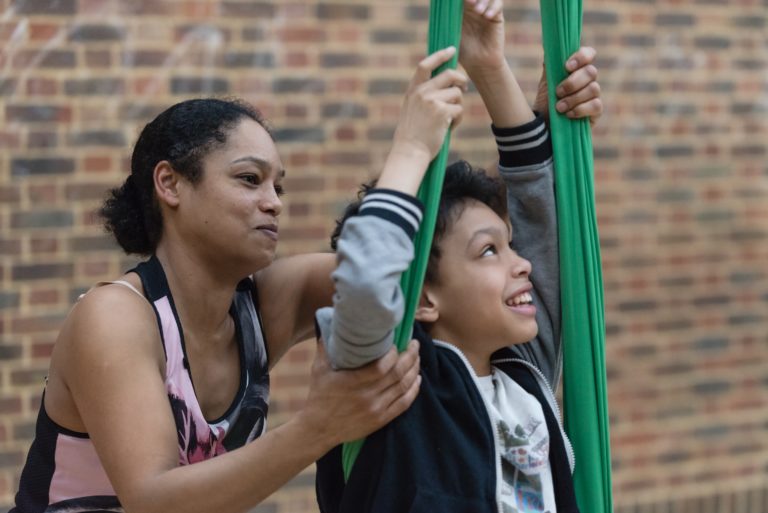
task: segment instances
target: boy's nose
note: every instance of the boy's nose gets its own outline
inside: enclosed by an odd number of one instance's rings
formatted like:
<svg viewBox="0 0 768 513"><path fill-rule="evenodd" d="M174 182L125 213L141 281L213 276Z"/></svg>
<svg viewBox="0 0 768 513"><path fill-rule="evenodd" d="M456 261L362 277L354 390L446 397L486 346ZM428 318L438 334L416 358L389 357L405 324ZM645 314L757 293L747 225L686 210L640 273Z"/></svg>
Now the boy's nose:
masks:
<svg viewBox="0 0 768 513"><path fill-rule="evenodd" d="M525 276L529 276L532 269L532 265L530 261L516 254L513 256L513 260L511 268L512 274L515 277Z"/></svg>

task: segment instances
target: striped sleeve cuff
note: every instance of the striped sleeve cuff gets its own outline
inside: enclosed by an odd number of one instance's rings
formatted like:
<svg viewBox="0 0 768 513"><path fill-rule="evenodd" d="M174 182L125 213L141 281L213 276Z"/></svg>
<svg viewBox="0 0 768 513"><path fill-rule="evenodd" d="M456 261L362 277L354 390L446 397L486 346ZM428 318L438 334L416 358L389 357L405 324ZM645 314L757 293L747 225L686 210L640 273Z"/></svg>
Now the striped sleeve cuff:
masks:
<svg viewBox="0 0 768 513"><path fill-rule="evenodd" d="M551 142L548 129L542 116L537 114L535 119L523 125L515 127L500 127L492 126L492 130L495 137L499 153L499 162L502 167L512 168L537 164L547 161L552 155Z"/></svg>
<svg viewBox="0 0 768 513"><path fill-rule="evenodd" d="M412 240L418 229L423 216L423 206L417 198L395 190L378 188L370 190L361 203L358 216L373 215L387 220L402 228Z"/></svg>

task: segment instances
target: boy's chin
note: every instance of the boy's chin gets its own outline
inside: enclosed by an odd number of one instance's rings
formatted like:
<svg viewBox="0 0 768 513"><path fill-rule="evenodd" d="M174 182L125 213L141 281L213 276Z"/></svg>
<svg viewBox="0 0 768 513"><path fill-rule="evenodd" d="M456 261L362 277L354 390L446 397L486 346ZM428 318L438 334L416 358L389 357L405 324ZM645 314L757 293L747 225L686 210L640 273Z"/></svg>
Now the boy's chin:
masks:
<svg viewBox="0 0 768 513"><path fill-rule="evenodd" d="M529 329L525 330L516 330L515 333L510 334L510 345L516 345L524 343L529 342L535 338L538 334L538 327L535 323L534 326Z"/></svg>

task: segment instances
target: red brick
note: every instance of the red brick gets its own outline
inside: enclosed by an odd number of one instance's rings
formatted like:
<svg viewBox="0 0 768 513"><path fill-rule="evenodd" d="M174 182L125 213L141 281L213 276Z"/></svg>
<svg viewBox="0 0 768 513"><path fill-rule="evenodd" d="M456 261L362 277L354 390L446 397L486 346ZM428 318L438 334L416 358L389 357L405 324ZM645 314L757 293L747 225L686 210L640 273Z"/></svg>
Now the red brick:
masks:
<svg viewBox="0 0 768 513"><path fill-rule="evenodd" d="M83 167L84 171L89 172L104 172L112 170L112 161L111 157L105 156L89 156L84 159L83 163Z"/></svg>
<svg viewBox="0 0 768 513"><path fill-rule="evenodd" d="M33 359L41 359L44 361L48 361L50 358L56 341L48 341L46 342L38 342L33 344L31 350L31 355Z"/></svg>
<svg viewBox="0 0 768 513"><path fill-rule="evenodd" d="M30 239L30 249L33 254L40 254L53 253L57 252L60 246L59 240L55 237L35 237Z"/></svg>
<svg viewBox="0 0 768 513"><path fill-rule="evenodd" d="M183 3L183 12L186 18L206 21L215 15L215 7L212 3L195 1L188 1Z"/></svg>
<svg viewBox="0 0 768 513"><path fill-rule="evenodd" d="M2 397L0 400L0 414L3 414L3 416L9 415L18 414L22 412L22 405L20 397Z"/></svg>
<svg viewBox="0 0 768 513"><path fill-rule="evenodd" d="M84 212L81 217L81 222L83 226L94 226L101 227L103 224L103 219L99 216L98 211L95 209Z"/></svg>
<svg viewBox="0 0 768 513"><path fill-rule="evenodd" d="M37 289L31 291L27 301L30 306L43 305L49 305L58 303L60 299L60 295L58 289Z"/></svg>
<svg viewBox="0 0 768 513"><path fill-rule="evenodd" d="M340 141L344 141L346 142L353 141L357 139L357 132L354 127L348 126L343 126L336 129L335 138Z"/></svg>
<svg viewBox="0 0 768 513"><path fill-rule="evenodd" d="M290 202L288 205L288 213L291 217L300 216L305 217L309 215L310 211L310 206L308 203Z"/></svg>
<svg viewBox="0 0 768 513"><path fill-rule="evenodd" d="M54 39L57 36L66 32L66 27L63 25L51 23L29 23L29 38L34 41L38 40L47 41Z"/></svg>
<svg viewBox="0 0 768 513"><path fill-rule="evenodd" d="M101 200L105 197L107 190L118 184L96 183L70 183L65 186L65 198L68 200Z"/></svg>
<svg viewBox="0 0 768 513"><path fill-rule="evenodd" d="M101 13L108 12L111 6L110 7L111 0L79 0L78 6L80 12L89 13Z"/></svg>
<svg viewBox="0 0 768 513"><path fill-rule="evenodd" d="M21 135L17 132L13 133L9 132L4 132L0 131L0 149L19 149L21 142Z"/></svg>
<svg viewBox="0 0 768 513"><path fill-rule="evenodd" d="M17 204L20 202L21 196L19 188L16 186L9 185L5 186L0 184L0 203L5 204Z"/></svg>
<svg viewBox="0 0 768 513"><path fill-rule="evenodd" d="M108 68L112 66L113 60L111 52L107 50L90 50L85 52L85 65L92 68Z"/></svg>
<svg viewBox="0 0 768 513"><path fill-rule="evenodd" d="M303 51L294 51L292 52L288 52L283 56L282 60L285 66L290 67L303 67L308 66L311 62L309 55Z"/></svg>
<svg viewBox="0 0 768 513"><path fill-rule="evenodd" d="M286 43L320 43L326 40L326 31L319 27L295 27L289 26L280 29L275 33L278 39Z"/></svg>
<svg viewBox="0 0 768 513"><path fill-rule="evenodd" d="M20 24L19 22L4 22L0 24L0 41L6 42L12 38L19 28Z"/></svg>
<svg viewBox="0 0 768 513"><path fill-rule="evenodd" d="M59 93L59 84L55 79L51 79L39 77L28 78L26 82L26 93L31 96L52 96Z"/></svg>
<svg viewBox="0 0 768 513"><path fill-rule="evenodd" d="M21 240L17 239L12 239L0 238L0 256L18 256L21 254L22 248Z"/></svg>
<svg viewBox="0 0 768 513"><path fill-rule="evenodd" d="M109 273L110 265L108 261L86 261L78 264L78 269L79 273L86 277L102 277Z"/></svg>

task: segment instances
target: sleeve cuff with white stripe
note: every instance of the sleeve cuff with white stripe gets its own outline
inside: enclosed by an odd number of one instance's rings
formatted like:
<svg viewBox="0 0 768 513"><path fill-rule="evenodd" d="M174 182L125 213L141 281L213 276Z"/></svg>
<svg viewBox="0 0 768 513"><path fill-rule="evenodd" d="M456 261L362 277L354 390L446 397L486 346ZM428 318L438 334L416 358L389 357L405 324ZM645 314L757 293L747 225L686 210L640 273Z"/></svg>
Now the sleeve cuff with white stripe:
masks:
<svg viewBox="0 0 768 513"><path fill-rule="evenodd" d="M515 127L497 127L492 125L492 130L495 137L499 153L499 164L503 167L511 168L537 164L547 161L552 155L551 140L549 136L549 131L542 116L537 113L535 119L523 125Z"/></svg>
<svg viewBox="0 0 768 513"><path fill-rule="evenodd" d="M412 240L418 229L423 216L423 205L417 198L395 190L378 188L369 191L361 203L358 216L373 215L387 220L402 228Z"/></svg>

